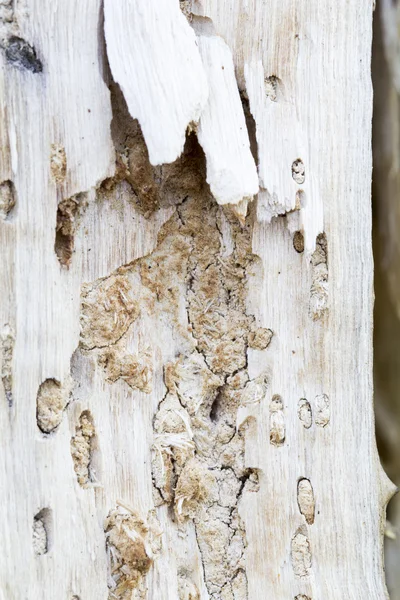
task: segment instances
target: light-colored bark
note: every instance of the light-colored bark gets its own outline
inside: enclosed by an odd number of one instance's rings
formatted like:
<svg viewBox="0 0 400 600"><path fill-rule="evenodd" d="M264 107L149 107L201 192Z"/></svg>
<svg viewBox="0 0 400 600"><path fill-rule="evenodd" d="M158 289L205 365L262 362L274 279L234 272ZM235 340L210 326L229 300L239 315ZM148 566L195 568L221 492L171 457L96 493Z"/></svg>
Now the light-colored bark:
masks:
<svg viewBox="0 0 400 600"><path fill-rule="evenodd" d="M4 217L0 224L4 252L1 264L2 392L0 412L3 453L0 475L1 530L5 551L0 566L0 589L5 599L42 598L200 600L386 598L382 551L385 506L394 489L380 467L375 444L372 393L372 269L370 197L372 97L370 75L372 3L363 1L200 1L179 2L105 2L105 35L111 74L107 74L100 1L83 11L79 2L44 4L28 0L22 6L2 4L2 192ZM261 190L251 203L255 193L255 163ZM240 94L233 87L233 63ZM212 71L219 63L224 76Z"/></svg>

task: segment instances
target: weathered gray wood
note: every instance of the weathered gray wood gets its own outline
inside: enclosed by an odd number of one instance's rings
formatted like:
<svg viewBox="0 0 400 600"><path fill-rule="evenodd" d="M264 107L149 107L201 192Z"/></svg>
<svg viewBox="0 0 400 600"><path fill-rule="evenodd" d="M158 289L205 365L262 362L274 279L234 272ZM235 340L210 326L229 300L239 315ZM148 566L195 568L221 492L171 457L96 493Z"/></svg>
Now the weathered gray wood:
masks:
<svg viewBox="0 0 400 600"><path fill-rule="evenodd" d="M386 598L382 553L385 506L394 489L381 469L375 445L372 394L372 273L370 186L372 97L370 75L372 3L361 0L232 2L209 0L180 3L186 21L174 1L105 3L105 38L100 4L25 2L2 6L1 182L3 256L1 278L2 376L0 428L4 450L0 473L1 532L7 549L0 564L0 589L5 599L42 598L200 600ZM234 165L216 162L225 147L243 173L233 182ZM232 62L243 106L232 91ZM111 71L122 89L112 82L104 52L107 48ZM258 167L259 195L249 202L257 189L254 164ZM220 116L222 99L232 120ZM209 71L219 61L225 76Z"/></svg>

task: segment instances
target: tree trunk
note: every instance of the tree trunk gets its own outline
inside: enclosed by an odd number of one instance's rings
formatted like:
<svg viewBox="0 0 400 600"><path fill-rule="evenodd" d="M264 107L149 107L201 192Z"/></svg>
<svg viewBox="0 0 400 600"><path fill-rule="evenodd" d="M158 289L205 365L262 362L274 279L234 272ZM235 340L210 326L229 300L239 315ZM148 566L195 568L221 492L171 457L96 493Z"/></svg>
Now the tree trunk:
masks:
<svg viewBox="0 0 400 600"><path fill-rule="evenodd" d="M4 547L0 583L4 599L88 599L223 600L386 598L382 551L385 507L394 490L380 466L375 443L372 391L371 121L372 101L370 66L373 0L262 0L177 0L106 2L81 2L1 2L2 77L0 190L3 258L1 262L2 392L0 416L3 445L0 498Z"/></svg>

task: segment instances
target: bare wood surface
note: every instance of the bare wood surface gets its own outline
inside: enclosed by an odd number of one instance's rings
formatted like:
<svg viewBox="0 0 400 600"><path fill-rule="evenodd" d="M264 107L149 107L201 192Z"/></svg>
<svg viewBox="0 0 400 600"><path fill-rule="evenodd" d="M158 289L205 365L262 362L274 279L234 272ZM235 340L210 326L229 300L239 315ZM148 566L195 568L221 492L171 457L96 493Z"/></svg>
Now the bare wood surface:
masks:
<svg viewBox="0 0 400 600"><path fill-rule="evenodd" d="M2 245L5 249L1 266L2 379L0 420L3 448L0 497L5 554L0 566L0 590L5 599L41 598L202 600L386 598L382 553L384 508L394 489L381 469L375 443L372 398L372 268L370 196L372 99L370 73L372 3L361 1L180 2L186 21L175 2L161 2L158 13L152 4L131 0L118 7L105 2L105 38L111 71L122 90L112 80L106 64L101 3L92 3L85 13L77 3L46 5L27 0L23 5L1 5L2 151ZM234 186L215 161L232 139L231 153L243 175ZM207 81L206 49L215 45L227 76ZM230 52L243 105L233 90ZM231 123L219 117L223 97ZM213 141L209 117L217 115ZM260 194L254 181L254 163L258 169Z"/></svg>

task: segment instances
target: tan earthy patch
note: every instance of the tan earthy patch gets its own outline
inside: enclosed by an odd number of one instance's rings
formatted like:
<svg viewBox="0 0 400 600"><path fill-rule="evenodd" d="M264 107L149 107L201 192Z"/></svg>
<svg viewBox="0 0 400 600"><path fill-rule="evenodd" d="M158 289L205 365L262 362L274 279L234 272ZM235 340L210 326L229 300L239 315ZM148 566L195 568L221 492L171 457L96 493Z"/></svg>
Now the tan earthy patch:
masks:
<svg viewBox="0 0 400 600"><path fill-rule="evenodd" d="M312 272L312 281L310 293L310 300L309 313L313 320L320 320L328 310L328 258L327 239L325 234L321 234L317 237L316 244L316 248L311 258Z"/></svg>
<svg viewBox="0 0 400 600"><path fill-rule="evenodd" d="M160 550L160 539L161 533L153 517L151 523L139 516L137 512L122 504L118 504L116 508L110 511L105 522L106 549L107 553L109 570L109 600L131 600L132 589L140 587L153 562L155 554Z"/></svg>
<svg viewBox="0 0 400 600"><path fill-rule="evenodd" d="M304 237L302 232L297 230L294 234L293 239L293 245L295 250L299 253L303 253L304 251Z"/></svg>
<svg viewBox="0 0 400 600"><path fill-rule="evenodd" d="M193 518L197 515L199 506L212 499L216 483L215 476L209 471L205 465L193 458L187 462L178 479L175 491L175 509L178 519L187 517Z"/></svg>
<svg viewBox="0 0 400 600"><path fill-rule="evenodd" d="M246 269L253 259L250 242L250 225L241 226L231 211L219 208L211 198L203 193L194 198L189 198L177 208L178 218L174 217L161 229L157 250L140 263L142 282L156 298L155 308L158 303L178 321L177 303L185 291L189 330L196 343L196 350L165 366L164 377L168 392L160 404L154 421L153 480L159 500L172 504L181 527L189 520L193 520L204 569L206 586L212 600L223 600L227 598L247 599L247 580L244 567L245 532L236 510L243 490L258 491L257 481L252 479L253 473L244 466L244 433L236 430L236 415L240 404L263 401L266 387L265 376L249 383L246 352L251 339L254 346L265 349L270 341L272 332L255 326L255 319L246 313ZM231 252L223 254L222 221L231 242ZM186 281L186 289L178 283Z"/></svg>
<svg viewBox="0 0 400 600"><path fill-rule="evenodd" d="M0 218L6 219L11 212L14 207L16 203L16 199L15 188L13 182L9 180L7 180L0 183Z"/></svg>
<svg viewBox="0 0 400 600"><path fill-rule="evenodd" d="M92 284L83 286L81 304L81 344L84 349L103 348L116 343L128 329L139 314L139 304L132 297L132 292L130 284L127 278L121 275L112 275L104 279L100 280Z"/></svg>
<svg viewBox="0 0 400 600"><path fill-rule="evenodd" d="M89 483L96 480L96 478L91 467L93 439L95 436L95 429L92 418L88 410L81 413L79 420L79 424L76 430L76 434L71 440L71 453L74 464L74 469L79 483L83 488Z"/></svg>
<svg viewBox="0 0 400 600"><path fill-rule="evenodd" d="M81 344L84 350L94 351L108 381L123 379L132 386L141 388L141 351L136 358L126 351L129 322L123 321L126 308L121 306L121 319L110 315L116 310L107 301L109 284L122 279L130 284L130 302L133 294L138 307L129 321L141 314L146 328L149 315L156 324L168 314L168 326L173 328L173 336L182 341L182 355L164 367L164 379L167 389L159 404L154 420L154 435L152 451L152 473L156 506L166 503L173 508L180 528L190 527L194 524L210 600L225 600L229 598L247 599L247 580L244 568L245 532L238 514L238 504L243 493L258 491L257 475L244 466L244 428L236 429L237 411L244 404L263 401L266 390L265 375L250 381L247 369L247 352L249 344L258 349L266 349L273 335L269 329L258 327L253 316L246 312L247 280L248 268L256 259L251 250L251 216L241 224L231 209L217 206L206 185L204 157L193 135L189 135L182 158L158 171L146 164L140 174L132 175L134 166L128 162L136 156L137 166L145 159L135 122L129 122L123 132L117 116L113 125L117 149L120 154L120 176L130 182L139 201L150 209L159 193L163 203L177 205L174 214L160 229L155 251L120 268L105 279L89 284L82 293L82 327ZM141 176L149 182L147 201L140 187ZM107 198L109 181L98 193Z"/></svg>
<svg viewBox="0 0 400 600"><path fill-rule="evenodd" d="M107 381L114 382L120 379L124 381L132 388L138 389L149 394L152 389L152 383L153 369L152 358L149 352L143 352L137 355L134 355L126 352L123 347L114 346L102 351L99 355L99 364L105 369Z"/></svg>
<svg viewBox="0 0 400 600"><path fill-rule="evenodd" d="M13 331L9 325L6 325L3 330L1 336L1 377L5 395L8 406L11 407L13 403L13 395L12 391L13 381L13 356L15 340L15 336Z"/></svg>
<svg viewBox="0 0 400 600"><path fill-rule="evenodd" d="M55 243L55 251L60 264L68 268L71 262L72 256L74 249L74 238L80 216L86 207L86 195L82 193L66 199L59 203L57 213L57 217Z"/></svg>
<svg viewBox="0 0 400 600"><path fill-rule="evenodd" d="M314 523L315 513L315 504L314 493L313 488L309 479L304 478L299 480L297 488L297 499L300 512L305 517L306 521L310 525Z"/></svg>
<svg viewBox="0 0 400 600"><path fill-rule="evenodd" d="M300 578L308 577L311 567L311 552L310 543L307 536L299 529L292 539L291 548L291 559L293 570L296 576Z"/></svg>
<svg viewBox="0 0 400 600"><path fill-rule="evenodd" d="M248 339L248 343L251 348L259 350L265 350L269 345L271 341L273 336L273 332L269 329L265 328L259 328L250 333Z"/></svg>
<svg viewBox="0 0 400 600"><path fill-rule="evenodd" d="M67 167L67 161L65 149L62 145L51 144L50 166L51 172L53 178L57 184L63 183L66 177Z"/></svg>
<svg viewBox="0 0 400 600"><path fill-rule="evenodd" d="M60 424L62 420L64 410L68 401L67 393L55 379L46 379L39 387L37 398L37 424L41 431L45 433L50 433L56 429Z"/></svg>
<svg viewBox="0 0 400 600"><path fill-rule="evenodd" d="M128 182L132 190L132 202L137 210L147 217L161 206L180 204L187 196L197 194L205 187L205 162L197 159L199 152L196 135L189 136L183 154L173 163L156 167L152 166L149 161L147 148L138 121L131 118L124 98L118 86L111 85L111 95L113 110L112 135L117 154L116 173L114 177L104 181L98 189L99 196L106 199L116 184L124 180Z"/></svg>

